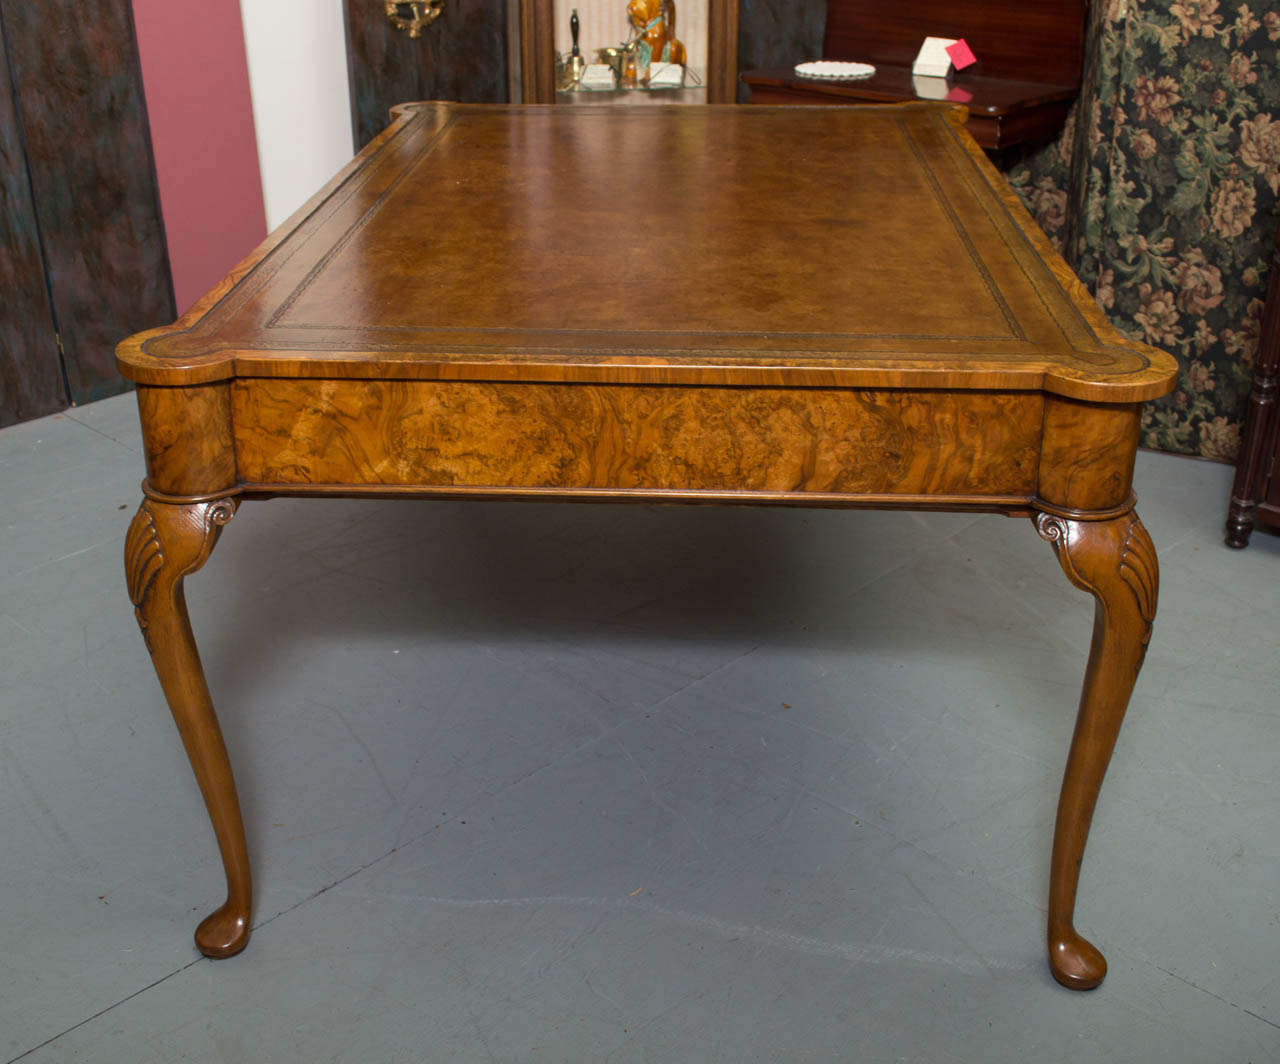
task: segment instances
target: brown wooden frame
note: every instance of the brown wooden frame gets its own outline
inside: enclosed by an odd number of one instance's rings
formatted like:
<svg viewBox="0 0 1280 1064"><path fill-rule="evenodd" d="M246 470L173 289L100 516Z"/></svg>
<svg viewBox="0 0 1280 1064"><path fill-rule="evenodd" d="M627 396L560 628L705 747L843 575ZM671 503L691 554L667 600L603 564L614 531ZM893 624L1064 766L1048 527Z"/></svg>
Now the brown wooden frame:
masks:
<svg viewBox="0 0 1280 1064"><path fill-rule="evenodd" d="M554 0L520 0L520 38L522 95L524 103L555 103ZM731 103L736 101L738 40L738 0L709 0L708 26L707 103Z"/></svg>

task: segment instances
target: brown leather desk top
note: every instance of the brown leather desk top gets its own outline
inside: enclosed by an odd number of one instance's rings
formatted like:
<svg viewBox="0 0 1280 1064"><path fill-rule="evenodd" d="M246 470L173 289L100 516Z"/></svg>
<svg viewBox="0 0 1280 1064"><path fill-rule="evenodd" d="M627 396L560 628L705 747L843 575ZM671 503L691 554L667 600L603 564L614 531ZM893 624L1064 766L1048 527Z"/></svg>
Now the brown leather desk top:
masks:
<svg viewBox="0 0 1280 1064"><path fill-rule="evenodd" d="M514 380L1035 390L1103 403L1141 401L1167 392L1176 372L1170 356L1119 336L962 129L963 110L932 104L850 107L518 107L430 103L404 106L390 129L177 324L137 336L119 346L121 372L142 384L185 385L242 377Z"/></svg>

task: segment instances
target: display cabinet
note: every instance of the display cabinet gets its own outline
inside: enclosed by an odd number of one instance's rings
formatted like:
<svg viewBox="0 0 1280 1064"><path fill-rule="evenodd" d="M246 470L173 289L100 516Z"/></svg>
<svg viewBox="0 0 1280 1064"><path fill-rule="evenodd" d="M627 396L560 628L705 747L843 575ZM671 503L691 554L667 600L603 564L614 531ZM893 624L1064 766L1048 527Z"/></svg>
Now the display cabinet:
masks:
<svg viewBox="0 0 1280 1064"><path fill-rule="evenodd" d="M577 102L578 96L593 102L631 102L650 99L679 102L696 98L696 102L732 103L736 95L738 15L737 0L673 0L679 14L676 24L677 36L684 25L693 30L697 41L698 87L683 92L595 92L573 93L557 92L557 54L564 55L569 49L568 26L575 6L589 23L584 28L584 60L595 63L595 49L618 41L600 35L604 12L610 12L608 24L616 37L627 34L628 0L611 0L611 6L586 0L575 5L571 0L520 0L521 92L525 103Z"/></svg>

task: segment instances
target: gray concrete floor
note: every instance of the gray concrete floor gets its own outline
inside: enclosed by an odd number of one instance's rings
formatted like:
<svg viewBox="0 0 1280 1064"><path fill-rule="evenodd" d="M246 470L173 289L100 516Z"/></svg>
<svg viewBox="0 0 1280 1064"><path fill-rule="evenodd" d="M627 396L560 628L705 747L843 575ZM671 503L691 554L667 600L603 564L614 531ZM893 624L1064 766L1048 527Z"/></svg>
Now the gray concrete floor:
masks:
<svg viewBox="0 0 1280 1064"><path fill-rule="evenodd" d="M1244 553L1220 545L1230 469L1166 455L1139 456L1139 506L1160 553L1164 582L1154 641L1102 796L1084 869L1077 922L1108 954L1112 971L1101 990L1073 995L1052 983L1042 953L1050 828L1090 633L1092 601L1069 585L1028 521L968 515L584 505L286 500L244 505L204 570L187 580L191 612L238 776L257 875L256 935L244 955L213 963L194 952L191 929L222 897L220 866L202 805L131 615L119 557L143 470L134 405L127 395L0 433L0 1061L391 1061L1058 1061L1263 1062L1280 1060L1279 539L1260 533Z"/></svg>

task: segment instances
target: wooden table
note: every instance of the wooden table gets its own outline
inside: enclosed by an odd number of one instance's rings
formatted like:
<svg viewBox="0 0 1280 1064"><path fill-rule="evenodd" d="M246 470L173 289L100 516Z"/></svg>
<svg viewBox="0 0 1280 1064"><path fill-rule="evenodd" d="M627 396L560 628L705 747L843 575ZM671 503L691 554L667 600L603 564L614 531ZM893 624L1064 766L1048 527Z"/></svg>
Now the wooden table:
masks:
<svg viewBox="0 0 1280 1064"><path fill-rule="evenodd" d="M1059 806L1052 853L1048 937L1052 973L1068 987L1091 988L1105 975L1105 960L1072 926L1079 869L1097 793L1150 635L1157 594L1157 556L1135 512L1131 485L1141 402L1169 391L1176 375L1171 357L1116 334L963 129L963 111L934 105L801 108L423 105L406 106L383 135L175 325L129 338L117 351L121 370L136 382L148 468L143 501L126 537L125 563L135 611L209 811L227 874L228 900L196 930L198 948L211 957L238 953L250 936L250 868L234 781L184 606L183 577L201 567L243 499L282 495L546 498L949 509L1032 517L1071 581L1097 598L1094 636Z"/></svg>
<svg viewBox="0 0 1280 1064"><path fill-rule="evenodd" d="M745 71L740 78L749 88L751 104L848 104L866 101L880 103L940 98L969 107L968 132L998 159L1010 150L1057 137L1080 90L1085 53L1089 0L894 0L828 0L821 55L825 59L864 62L876 68L870 77L854 80L823 80L796 76L795 62L817 56L796 55L785 67ZM965 39L978 58L975 64L955 73L951 79L913 78L911 67L926 36Z"/></svg>
<svg viewBox="0 0 1280 1064"><path fill-rule="evenodd" d="M962 104L969 110L967 130L983 148L999 155L1008 150L1051 139L1060 131L1079 92L1079 85L1022 81L961 72L945 83L946 101ZM918 88L923 85L936 92L934 84L943 79L914 79L910 66L877 65L874 76L857 80L823 80L798 76L792 66L746 71L740 76L750 93L749 103L771 105L851 105L863 102L887 103L922 98Z"/></svg>

